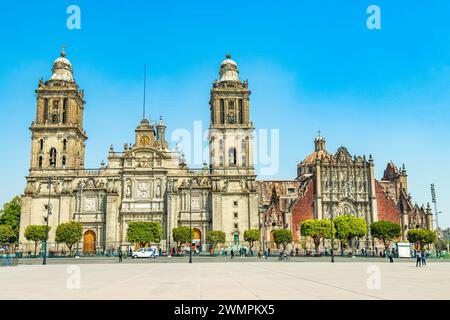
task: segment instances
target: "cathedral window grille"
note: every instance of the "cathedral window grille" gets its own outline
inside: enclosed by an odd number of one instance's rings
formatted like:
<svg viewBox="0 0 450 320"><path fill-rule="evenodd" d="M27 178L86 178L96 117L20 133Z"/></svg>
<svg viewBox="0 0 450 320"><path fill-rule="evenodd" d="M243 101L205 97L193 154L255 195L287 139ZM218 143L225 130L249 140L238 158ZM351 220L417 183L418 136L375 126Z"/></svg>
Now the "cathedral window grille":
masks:
<svg viewBox="0 0 450 320"><path fill-rule="evenodd" d="M225 123L225 110L224 101L222 98L220 101L220 123L223 124Z"/></svg>
<svg viewBox="0 0 450 320"><path fill-rule="evenodd" d="M50 151L50 158L49 165L52 167L56 167L56 164L57 152L55 148L51 148Z"/></svg>
<svg viewBox="0 0 450 320"><path fill-rule="evenodd" d="M239 99L238 105L239 119L239 123L242 124L243 124L244 121L243 120L244 116L243 111L243 100L241 99Z"/></svg>
<svg viewBox="0 0 450 320"><path fill-rule="evenodd" d="M43 147L44 143L43 139L40 139L39 144L39 151L42 152L43 151Z"/></svg>
<svg viewBox="0 0 450 320"><path fill-rule="evenodd" d="M65 138L63 141L63 150L66 151L67 147L67 141Z"/></svg>
<svg viewBox="0 0 450 320"><path fill-rule="evenodd" d="M39 156L38 161L38 167L41 168L42 168L43 160L42 156Z"/></svg>
<svg viewBox="0 0 450 320"><path fill-rule="evenodd" d="M236 165L236 149L234 148L230 148L229 151L229 165Z"/></svg>
<svg viewBox="0 0 450 320"><path fill-rule="evenodd" d="M224 165L224 158L221 154L219 157L219 165L222 166Z"/></svg>
<svg viewBox="0 0 450 320"><path fill-rule="evenodd" d="M62 167L65 168L66 164L66 156L63 156L62 159Z"/></svg>
<svg viewBox="0 0 450 320"><path fill-rule="evenodd" d="M49 114L48 116L49 111L48 106L48 100L46 97L44 100L44 112L43 119L44 121L42 122L46 123L48 120L48 118Z"/></svg>
<svg viewBox="0 0 450 320"><path fill-rule="evenodd" d="M64 98L63 103L63 108L62 119L62 123L66 123L67 121L67 109L68 99L66 98Z"/></svg>
<svg viewBox="0 0 450 320"><path fill-rule="evenodd" d="M244 154L242 157L242 166L246 166L246 157Z"/></svg>

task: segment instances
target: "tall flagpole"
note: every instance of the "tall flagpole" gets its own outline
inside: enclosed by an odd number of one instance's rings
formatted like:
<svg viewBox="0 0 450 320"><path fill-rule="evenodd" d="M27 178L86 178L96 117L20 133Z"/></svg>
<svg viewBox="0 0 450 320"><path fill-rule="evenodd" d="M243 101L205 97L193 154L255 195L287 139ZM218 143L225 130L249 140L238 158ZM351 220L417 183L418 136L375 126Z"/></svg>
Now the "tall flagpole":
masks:
<svg viewBox="0 0 450 320"><path fill-rule="evenodd" d="M143 111L142 118L145 119L146 100L146 62L144 65L144 86L143 103Z"/></svg>

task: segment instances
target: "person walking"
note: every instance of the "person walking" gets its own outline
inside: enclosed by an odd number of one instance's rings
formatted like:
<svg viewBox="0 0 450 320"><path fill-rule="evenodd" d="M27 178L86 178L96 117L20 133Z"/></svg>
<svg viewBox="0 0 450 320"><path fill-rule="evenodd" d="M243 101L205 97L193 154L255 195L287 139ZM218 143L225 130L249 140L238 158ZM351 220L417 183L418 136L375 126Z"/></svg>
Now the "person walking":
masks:
<svg viewBox="0 0 450 320"><path fill-rule="evenodd" d="M416 267L420 267L421 265L421 254L419 250L417 250L416 253Z"/></svg>
<svg viewBox="0 0 450 320"><path fill-rule="evenodd" d="M119 250L118 256L119 258L119 263L122 263L122 256L123 258L122 250Z"/></svg>
<svg viewBox="0 0 450 320"><path fill-rule="evenodd" d="M259 250L258 253L258 258L261 259L261 250Z"/></svg>
<svg viewBox="0 0 450 320"><path fill-rule="evenodd" d="M422 267L425 267L426 265L426 258L427 256L426 251L423 251L421 257Z"/></svg>
<svg viewBox="0 0 450 320"><path fill-rule="evenodd" d="M390 252L389 257L390 264L391 263L395 262L394 261L393 256L393 252Z"/></svg>
<svg viewBox="0 0 450 320"><path fill-rule="evenodd" d="M232 260L234 256L234 250L232 249L230 254L231 258Z"/></svg>

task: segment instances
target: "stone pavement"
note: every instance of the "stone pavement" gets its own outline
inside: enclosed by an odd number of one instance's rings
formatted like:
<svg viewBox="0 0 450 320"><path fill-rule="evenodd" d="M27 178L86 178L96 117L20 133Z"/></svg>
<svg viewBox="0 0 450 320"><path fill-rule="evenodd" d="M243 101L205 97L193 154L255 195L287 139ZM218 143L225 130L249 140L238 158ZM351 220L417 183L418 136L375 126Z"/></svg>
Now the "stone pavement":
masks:
<svg viewBox="0 0 450 320"><path fill-rule="evenodd" d="M450 299L450 264L431 262L424 268L416 268L414 263L360 262L351 263L287 262L272 261L271 263L242 261L238 263L217 262L188 264L184 263L109 263L77 264L21 265L17 267L0 268L0 299L187 299L191 300L211 299L364 299Z"/></svg>

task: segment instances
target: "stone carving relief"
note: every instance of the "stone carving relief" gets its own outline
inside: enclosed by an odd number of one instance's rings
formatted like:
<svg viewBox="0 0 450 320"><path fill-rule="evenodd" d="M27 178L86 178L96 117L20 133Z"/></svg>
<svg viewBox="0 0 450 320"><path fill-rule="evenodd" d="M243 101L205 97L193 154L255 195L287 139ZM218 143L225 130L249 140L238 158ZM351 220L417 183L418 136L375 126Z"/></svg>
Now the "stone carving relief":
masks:
<svg viewBox="0 0 450 320"><path fill-rule="evenodd" d="M95 209L95 199L93 198L86 198L85 201L85 210L90 211L94 211Z"/></svg>
<svg viewBox="0 0 450 320"><path fill-rule="evenodd" d="M198 196L192 196L191 202L192 208L193 209L200 209L200 197Z"/></svg>
<svg viewBox="0 0 450 320"><path fill-rule="evenodd" d="M148 183L143 182L139 182L137 186L137 198L140 199L148 199L150 195L149 192L149 187Z"/></svg>

